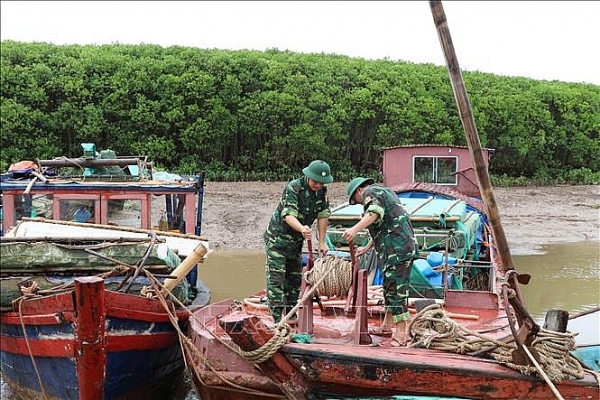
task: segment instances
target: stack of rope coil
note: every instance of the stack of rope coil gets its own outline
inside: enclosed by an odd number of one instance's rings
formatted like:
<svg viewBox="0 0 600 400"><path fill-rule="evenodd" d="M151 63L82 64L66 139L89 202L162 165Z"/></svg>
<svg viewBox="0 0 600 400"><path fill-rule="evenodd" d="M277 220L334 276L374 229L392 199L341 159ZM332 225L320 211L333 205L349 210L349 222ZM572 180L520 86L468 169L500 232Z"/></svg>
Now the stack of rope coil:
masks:
<svg viewBox="0 0 600 400"><path fill-rule="evenodd" d="M338 296L342 297L347 295L352 283L352 266L351 262L339 257L331 255L316 259L313 268L305 273L304 277L307 283L312 287L324 274L328 274L315 291L315 295L319 297L323 296L330 297Z"/></svg>
<svg viewBox="0 0 600 400"><path fill-rule="evenodd" d="M409 329L412 337L410 347L420 347L448 351L460 354L475 355L486 353L492 358L501 363L524 374L529 375L537 371L534 366L517 364L513 362L513 351L517 349L516 343L505 343L469 330L447 317L439 304L435 304L427 307L417 314L410 324ZM541 329L531 346L540 355L540 364L552 382L559 382L570 376L581 379L585 376L582 366L569 352L575 349L574 333L562 333Z"/></svg>

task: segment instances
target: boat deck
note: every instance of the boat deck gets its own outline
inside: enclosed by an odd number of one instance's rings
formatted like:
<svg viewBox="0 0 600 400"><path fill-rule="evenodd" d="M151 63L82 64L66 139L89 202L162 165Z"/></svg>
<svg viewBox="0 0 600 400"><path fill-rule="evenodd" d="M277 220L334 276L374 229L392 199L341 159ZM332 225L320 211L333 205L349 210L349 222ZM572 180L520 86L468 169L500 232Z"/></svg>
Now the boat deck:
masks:
<svg viewBox="0 0 600 400"><path fill-rule="evenodd" d="M509 322L502 308L494 309L442 305L445 318L441 323L448 331L438 330L440 336L452 333L463 338L449 342L446 349L438 347L425 348L414 341L406 347L391 347L385 344L389 338L367 333L372 329L381 325L383 309L380 305L366 306L367 329L358 330L361 313L345 315L343 306L327 306L322 310L314 303L312 326L309 334L302 329L302 314L298 325L292 324L288 333L282 324L275 325L263 303L264 291L243 300L224 300L195 311L190 320L190 335L195 351L186 350L186 357L195 367L195 385L202 398L216 399L269 398L297 394L302 398L307 393L318 397L333 388L337 396L341 393L354 396L385 396L403 394L422 395L436 393L441 396L445 393L472 398L515 398L515 393L523 393L523 398L552 398L550 388L534 374L525 374L500 363L486 352L486 346L496 341L511 341ZM567 380L560 385L564 398L576 398L571 395L594 387L597 383L592 375L586 374L582 380ZM433 305L424 308L420 314L412 313L411 331L417 338L412 340L423 341L420 330L422 320L431 318L430 311L440 309ZM464 345L464 353L472 353L476 345L470 346L466 337L471 332L475 334L468 339L486 338L480 343L483 350L479 356L461 354L450 347ZM271 359L255 361L274 346L280 346ZM275 345L280 338L277 333L282 330L286 333L284 344ZM270 371L270 375L260 371Z"/></svg>

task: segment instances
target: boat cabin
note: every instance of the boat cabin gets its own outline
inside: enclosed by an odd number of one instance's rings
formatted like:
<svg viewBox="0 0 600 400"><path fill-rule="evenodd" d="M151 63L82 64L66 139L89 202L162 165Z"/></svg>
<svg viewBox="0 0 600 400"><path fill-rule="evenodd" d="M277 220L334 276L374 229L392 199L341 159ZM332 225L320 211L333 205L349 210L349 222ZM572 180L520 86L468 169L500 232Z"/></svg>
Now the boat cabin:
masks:
<svg viewBox="0 0 600 400"><path fill-rule="evenodd" d="M1 236L23 218L42 217L46 219L98 224L136 229L151 229L200 235L202 202L204 190L204 180L202 175L185 177L154 170L152 163L142 156L117 157L111 149L96 153L94 144L84 144L84 157L76 158L61 157L50 160L27 161L14 164L0 179L0 190L2 200L1 217L2 223Z"/></svg>
<svg viewBox="0 0 600 400"><path fill-rule="evenodd" d="M391 189L396 190L407 185L418 183L428 183L450 188L470 197L481 198L473 162L468 147L448 145L411 145L390 147L381 149L383 184ZM483 148L483 152L486 169L488 167L490 158L493 153L493 149Z"/></svg>

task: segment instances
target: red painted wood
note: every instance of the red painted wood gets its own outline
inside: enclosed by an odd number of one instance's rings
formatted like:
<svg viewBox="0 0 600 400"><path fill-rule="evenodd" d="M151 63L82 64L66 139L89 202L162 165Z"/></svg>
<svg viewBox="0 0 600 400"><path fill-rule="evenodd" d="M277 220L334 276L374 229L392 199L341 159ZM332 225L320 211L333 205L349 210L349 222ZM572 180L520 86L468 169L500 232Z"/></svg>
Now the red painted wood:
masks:
<svg viewBox="0 0 600 400"><path fill-rule="evenodd" d="M59 312L67 313L68 312L74 312L73 298L71 292L64 293L55 295L24 300L21 304L15 307L15 311L25 316L29 315L52 314ZM1 319L4 314L0 314Z"/></svg>
<svg viewBox="0 0 600 400"><path fill-rule="evenodd" d="M0 321L5 324L16 325L54 325L59 324L65 321L72 321L74 320L72 312L66 313L58 313L35 315L23 315L21 316L17 313L12 312L0 315Z"/></svg>
<svg viewBox="0 0 600 400"><path fill-rule="evenodd" d="M236 344L247 351L255 350L265 345L274 335L272 331L256 316L251 316L240 321L233 320L229 321L226 317L221 320L220 324ZM293 398L303 398L306 391L303 385L303 380L296 379L298 375L293 365L280 353L275 353L271 358L260 364L263 371L280 386L287 395ZM247 334L252 331L255 334Z"/></svg>
<svg viewBox="0 0 600 400"><path fill-rule="evenodd" d="M355 294L355 311L354 342L356 345L363 344L371 344L372 340L368 332L367 303L367 271L363 269L358 270L357 286L357 290Z"/></svg>
<svg viewBox="0 0 600 400"><path fill-rule="evenodd" d="M140 335L111 335L106 337L105 344L105 348L106 352L117 352L133 350L162 349L160 348L170 347L178 341L178 337L176 333L169 332L171 333L154 333L151 335L138 334Z"/></svg>
<svg viewBox="0 0 600 400"><path fill-rule="evenodd" d="M313 332L313 298L312 297L304 299L302 306L299 310L298 315L299 315L298 324L299 333L303 333L312 334ZM310 289L310 287L307 283L305 279L302 279L300 297L303 298L306 291ZM302 269L303 276L310 270L308 265Z"/></svg>
<svg viewBox="0 0 600 400"><path fill-rule="evenodd" d="M136 309L126 309L122 308L109 307L107 310L107 315L114 317L126 319L130 319L147 322L170 322L168 315L163 311L162 313L156 312L151 312L143 311Z"/></svg>
<svg viewBox="0 0 600 400"><path fill-rule="evenodd" d="M77 310L75 352L80 399L100 399L104 397L104 382L106 359L106 354L104 350L105 317L104 280L98 277L84 277L75 279L75 302Z"/></svg>
<svg viewBox="0 0 600 400"><path fill-rule="evenodd" d="M295 367L296 372L304 371L303 378L306 390L325 387L332 393L342 393L350 395L383 395L413 394L499 399L549 399L554 397L547 384L541 379L534 376L527 376L489 360L439 351L404 348L391 348L318 344L312 345L290 344L279 350ZM594 378L588 374L584 380L571 380L555 384L564 399L599 399L600 391Z"/></svg>
<svg viewBox="0 0 600 400"><path fill-rule="evenodd" d="M75 342L74 338L69 338L51 339L45 338L42 340L31 338L17 338L9 336L2 336L0 343L0 349L15 354L49 357L75 357ZM153 349L159 349L169 347L178 341L177 333L166 332L164 333L153 333L152 335L138 334L125 334L119 335L111 334L104 337L104 349L107 353Z"/></svg>
<svg viewBox="0 0 600 400"><path fill-rule="evenodd" d="M448 357L446 353L431 352L419 355L408 349L377 349L369 355L358 349L351 356L356 359L352 361L339 358L340 354L333 348L329 348L320 355L311 354L303 359L295 353L287 357L295 363L298 370L311 371L318 371L318 374L308 374L304 377L310 381L307 388L326 387L333 392L357 395L379 395L418 394L432 396L452 396L474 398L505 399L549 399L554 397L547 384L540 379L531 376L527 376L484 360L476 362L460 356ZM556 384L564 399L597 399L600 393L591 378L585 382L570 381ZM333 352L337 357L327 356Z"/></svg>
<svg viewBox="0 0 600 400"><path fill-rule="evenodd" d="M484 292L461 290L463 291L447 290L446 295L446 307L448 308L457 307L462 308L477 307L477 309L487 309L495 313L499 306L499 299L497 294L489 292Z"/></svg>
<svg viewBox="0 0 600 400"><path fill-rule="evenodd" d="M3 323L15 325L49 325L58 324L64 321L74 321L75 317L72 305L72 298L70 294L63 294L39 298L24 301L19 312L0 313L0 319ZM159 301L140 297L107 291L105 295L105 302L111 305L106 307L106 314L112 317L133 319L148 322L171 322ZM180 309L175 311L178 321L185 321L190 313L186 310Z"/></svg>
<svg viewBox="0 0 600 400"><path fill-rule="evenodd" d="M11 227L15 225L15 212L14 201L15 195L11 193L3 193L3 200L2 204L3 208L2 221L3 232L5 232Z"/></svg>
<svg viewBox="0 0 600 400"><path fill-rule="evenodd" d="M27 356L60 357L74 357L74 339L50 339L46 338L42 340L38 340L29 338L27 341L23 338L17 338L9 336L2 336L2 340L0 340L0 349L14 354L18 354Z"/></svg>
<svg viewBox="0 0 600 400"><path fill-rule="evenodd" d="M189 206L186 206L184 211L185 217L183 218L187 221L185 228L187 232L184 233L195 234L195 230L194 225L196 225L190 222L196 221L196 207L192 206L195 202L195 194L185 194L186 204Z"/></svg>
<svg viewBox="0 0 600 400"><path fill-rule="evenodd" d="M159 301L139 296L135 296L131 294L119 293L121 292L106 291L105 295L106 303L110 304L110 308L115 309L121 308L126 309L144 310L143 313L148 312L160 313L164 314L164 307ZM170 305L172 302L166 302Z"/></svg>

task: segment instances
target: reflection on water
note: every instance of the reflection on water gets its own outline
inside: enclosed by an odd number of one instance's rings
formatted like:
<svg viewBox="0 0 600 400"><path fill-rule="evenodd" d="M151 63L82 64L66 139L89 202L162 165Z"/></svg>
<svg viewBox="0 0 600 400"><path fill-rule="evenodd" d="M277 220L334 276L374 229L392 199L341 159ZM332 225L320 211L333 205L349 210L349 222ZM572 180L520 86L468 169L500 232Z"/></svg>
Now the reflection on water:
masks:
<svg viewBox="0 0 600 400"><path fill-rule="evenodd" d="M523 294L529 312L539 324L543 324L546 312L551 309L559 309L568 311L573 315L583 310L598 306L600 302L600 248L597 242L577 243L551 245L545 247L546 254L513 256L513 260L519 272L532 274L532 279L528 286L523 287ZM216 251L211 253L200 269L200 276L210 289L212 294L211 301L214 302L228 298L241 299L265 287L265 255L261 252L242 252ZM579 332L578 343L598 343L600 339L600 312L571 320L568 329L572 332ZM2 381L2 400L12 400ZM191 400L197 398L190 388L184 399Z"/></svg>

